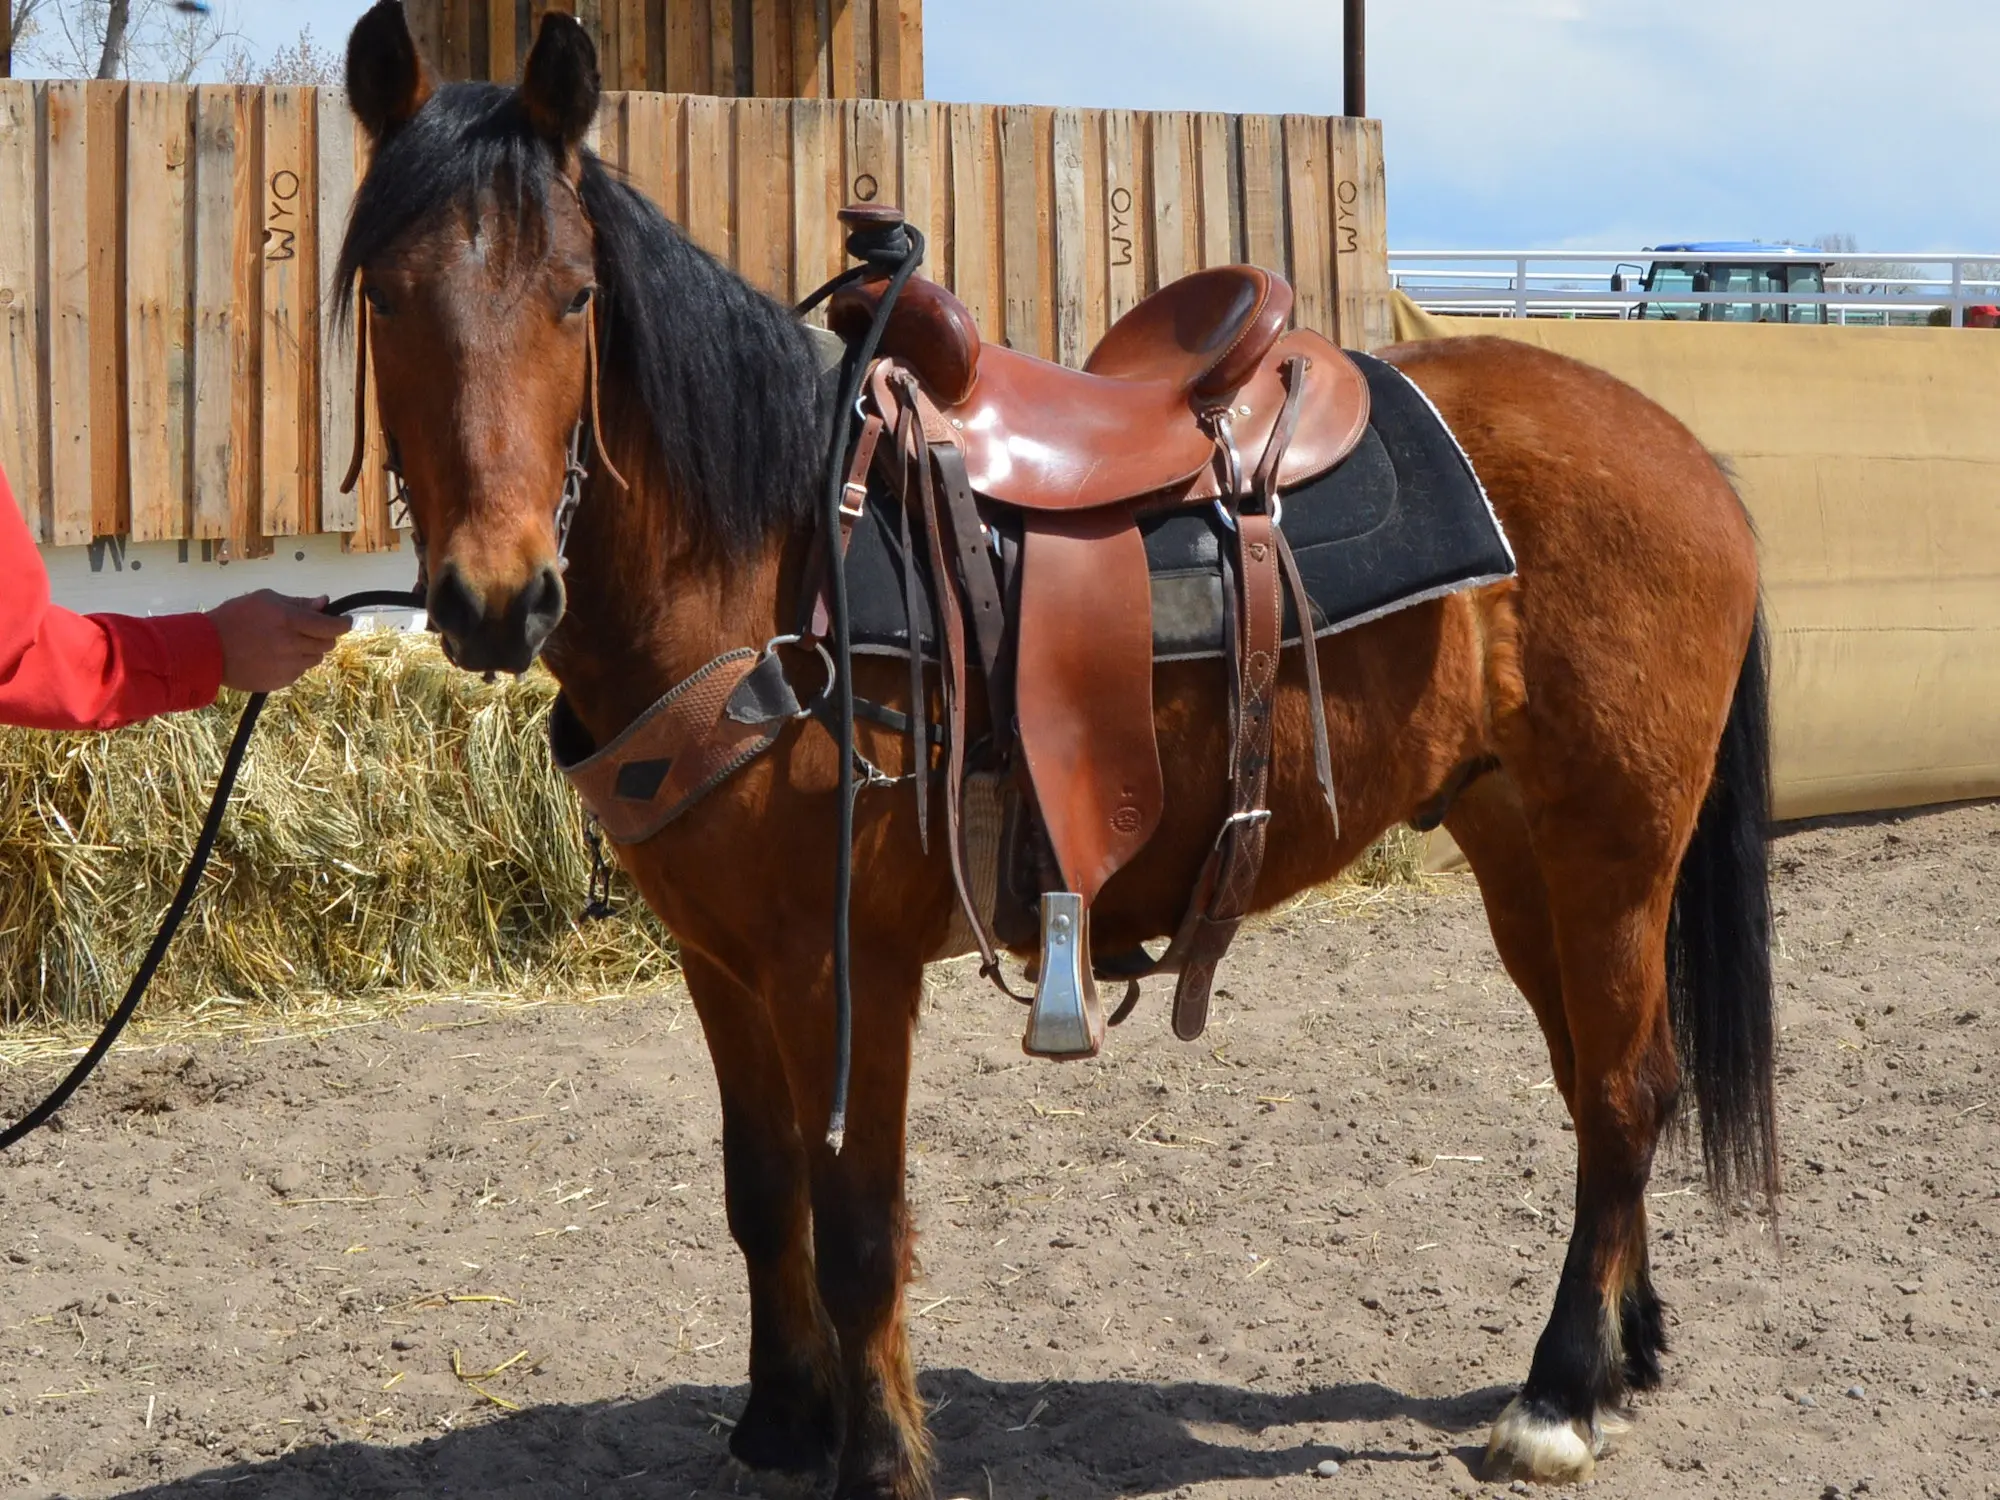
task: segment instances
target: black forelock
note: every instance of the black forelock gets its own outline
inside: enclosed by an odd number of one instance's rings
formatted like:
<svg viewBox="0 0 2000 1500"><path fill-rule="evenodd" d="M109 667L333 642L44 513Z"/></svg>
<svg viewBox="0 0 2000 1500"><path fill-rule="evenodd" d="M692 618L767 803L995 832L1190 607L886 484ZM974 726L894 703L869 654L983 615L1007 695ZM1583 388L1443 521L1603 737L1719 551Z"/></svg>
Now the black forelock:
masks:
<svg viewBox="0 0 2000 1500"><path fill-rule="evenodd" d="M816 365L808 334L792 314L693 243L646 198L588 151L582 152L581 197L595 236L603 375L608 399L622 385L646 417L655 456L696 539L738 552L812 517L825 432ZM492 83L462 83L442 87L411 120L383 139L356 195L332 288L336 317L346 318L359 271L411 232L452 211L477 212L484 194L511 208L523 233L538 233L560 167L554 147L533 131L513 89Z"/></svg>

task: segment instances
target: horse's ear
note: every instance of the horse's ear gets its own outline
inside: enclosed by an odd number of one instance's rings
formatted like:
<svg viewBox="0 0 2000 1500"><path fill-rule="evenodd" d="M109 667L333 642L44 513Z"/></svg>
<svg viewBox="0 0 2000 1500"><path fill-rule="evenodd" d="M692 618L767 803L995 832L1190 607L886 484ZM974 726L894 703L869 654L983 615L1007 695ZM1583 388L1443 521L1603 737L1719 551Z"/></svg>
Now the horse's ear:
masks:
<svg viewBox="0 0 2000 1500"><path fill-rule="evenodd" d="M346 63L346 88L353 111L376 144L413 117L429 98L435 84L409 30L401 0L379 0L355 25L348 43Z"/></svg>
<svg viewBox="0 0 2000 1500"><path fill-rule="evenodd" d="M565 153L572 152L583 138L596 115L600 96L600 79L596 49L583 27L572 15L551 10L543 15L537 38L525 62L519 96L533 129Z"/></svg>

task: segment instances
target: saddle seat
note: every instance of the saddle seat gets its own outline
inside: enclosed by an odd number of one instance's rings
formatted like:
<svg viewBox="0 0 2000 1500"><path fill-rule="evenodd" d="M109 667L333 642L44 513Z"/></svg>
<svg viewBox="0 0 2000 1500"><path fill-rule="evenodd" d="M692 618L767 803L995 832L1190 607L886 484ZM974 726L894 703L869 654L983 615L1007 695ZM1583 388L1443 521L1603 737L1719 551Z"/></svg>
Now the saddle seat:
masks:
<svg viewBox="0 0 2000 1500"><path fill-rule="evenodd" d="M973 490L1000 502L1034 511L1082 510L1154 496L1166 505L1216 499L1222 491L1213 418L1224 414L1239 450L1253 461L1268 440L1287 395L1278 370L1294 352L1314 361L1314 379L1278 478L1281 487L1299 483L1328 469L1358 441L1367 419L1366 383L1338 351L1312 333L1284 333L1294 297L1287 282L1258 267L1224 266L1190 274L1148 297L1111 327L1079 372L982 340L969 310L949 291L931 280L911 280L893 309L879 351L908 369L956 430ZM843 290L829 304L829 327L851 343L864 333L887 284L878 278Z"/></svg>

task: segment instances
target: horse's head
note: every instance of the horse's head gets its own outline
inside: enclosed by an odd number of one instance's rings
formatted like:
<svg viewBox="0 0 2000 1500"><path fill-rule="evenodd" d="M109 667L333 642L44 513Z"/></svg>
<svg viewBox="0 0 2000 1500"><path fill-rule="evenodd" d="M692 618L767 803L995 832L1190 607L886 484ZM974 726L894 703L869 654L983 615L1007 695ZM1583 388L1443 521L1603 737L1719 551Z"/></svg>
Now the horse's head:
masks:
<svg viewBox="0 0 2000 1500"><path fill-rule="evenodd" d="M485 84L435 88L396 0L381 0L355 27L348 46L346 88L374 149L343 247L338 296L359 292L390 456L402 471L430 577L427 607L455 662L475 670L525 671L559 623L566 607L557 523L572 441L589 412L594 361L595 240L580 190L585 164L580 144L598 106L599 78L594 48L579 23L558 11L546 15L516 91Z"/></svg>

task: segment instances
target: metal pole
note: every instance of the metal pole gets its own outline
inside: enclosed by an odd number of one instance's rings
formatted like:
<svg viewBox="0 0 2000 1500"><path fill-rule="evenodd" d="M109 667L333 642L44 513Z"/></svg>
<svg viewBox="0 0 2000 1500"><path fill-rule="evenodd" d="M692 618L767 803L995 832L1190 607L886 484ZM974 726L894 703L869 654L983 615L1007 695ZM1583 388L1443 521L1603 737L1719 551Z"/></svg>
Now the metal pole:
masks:
<svg viewBox="0 0 2000 1500"><path fill-rule="evenodd" d="M1344 113L1350 117L1365 117L1367 113L1366 102L1366 67L1365 0L1345 0L1344 15Z"/></svg>

